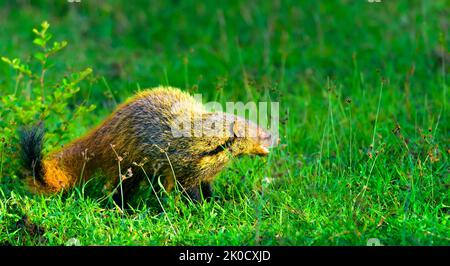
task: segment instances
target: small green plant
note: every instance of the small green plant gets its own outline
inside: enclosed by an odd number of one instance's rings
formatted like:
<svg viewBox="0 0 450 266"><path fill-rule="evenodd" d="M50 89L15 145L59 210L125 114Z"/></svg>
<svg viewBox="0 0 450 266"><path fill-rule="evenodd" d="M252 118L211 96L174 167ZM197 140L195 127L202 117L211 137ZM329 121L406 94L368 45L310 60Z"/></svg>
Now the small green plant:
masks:
<svg viewBox="0 0 450 266"><path fill-rule="evenodd" d="M55 145L64 140L57 136L64 136L63 131L67 131L69 122L77 116L81 116L95 109L94 105L86 106L82 104L72 109L68 108L69 99L80 91L80 83L91 75L93 69L87 68L79 72L66 74L61 78L55 77L51 70L54 64L51 60L69 44L65 41L55 41L50 45L53 36L48 31L50 24L44 20L39 29L32 29L36 37L33 42L38 48L28 63L18 58L11 59L7 57L1 57L2 61L9 65L15 72L15 84L13 93L2 95L0 103L0 137L2 141L0 149L1 168L0 179L3 175L3 169L17 169L17 167L5 167L9 166L15 166L19 160L15 159L13 151L16 149L17 137L16 131L18 127L31 124L37 121L45 121L48 135L48 141ZM47 78L51 78L52 82L47 82ZM4 158L11 159L3 162Z"/></svg>

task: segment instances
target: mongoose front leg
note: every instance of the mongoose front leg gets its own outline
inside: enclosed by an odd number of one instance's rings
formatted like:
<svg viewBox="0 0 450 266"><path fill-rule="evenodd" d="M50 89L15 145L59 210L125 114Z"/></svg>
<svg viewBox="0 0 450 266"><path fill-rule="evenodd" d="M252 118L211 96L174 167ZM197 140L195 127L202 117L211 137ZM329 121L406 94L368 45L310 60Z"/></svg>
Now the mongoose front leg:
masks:
<svg viewBox="0 0 450 266"><path fill-rule="evenodd" d="M199 185L191 187L186 191L189 196L194 202L199 203L203 201L204 200L210 200L212 197L212 188L211 183L201 182Z"/></svg>
<svg viewBox="0 0 450 266"><path fill-rule="evenodd" d="M204 199L208 201L212 199L212 197L213 191L212 186L210 182L202 182L201 185L201 191Z"/></svg>
<svg viewBox="0 0 450 266"><path fill-rule="evenodd" d="M200 203L202 201L201 192L200 194L200 189L199 185L196 185L191 187L187 189L186 190L186 191L189 197L192 201L196 203Z"/></svg>

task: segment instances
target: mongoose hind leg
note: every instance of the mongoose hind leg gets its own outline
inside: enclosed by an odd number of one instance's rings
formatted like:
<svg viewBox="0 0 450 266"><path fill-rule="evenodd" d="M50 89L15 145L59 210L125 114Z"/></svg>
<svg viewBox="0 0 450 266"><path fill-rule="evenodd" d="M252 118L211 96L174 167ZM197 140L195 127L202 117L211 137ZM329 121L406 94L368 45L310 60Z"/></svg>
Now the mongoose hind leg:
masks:
<svg viewBox="0 0 450 266"><path fill-rule="evenodd" d="M166 177L163 182L163 186L166 191L167 192L171 192L175 185L175 181L176 182L174 178L171 174L167 174L169 175L166 175Z"/></svg>
<svg viewBox="0 0 450 266"><path fill-rule="evenodd" d="M141 182L143 181L143 175L141 174L136 174L131 177L122 181L122 188L118 184L117 190L113 196L113 200L117 205L122 207L122 202L124 208L131 200L133 196L137 191Z"/></svg>

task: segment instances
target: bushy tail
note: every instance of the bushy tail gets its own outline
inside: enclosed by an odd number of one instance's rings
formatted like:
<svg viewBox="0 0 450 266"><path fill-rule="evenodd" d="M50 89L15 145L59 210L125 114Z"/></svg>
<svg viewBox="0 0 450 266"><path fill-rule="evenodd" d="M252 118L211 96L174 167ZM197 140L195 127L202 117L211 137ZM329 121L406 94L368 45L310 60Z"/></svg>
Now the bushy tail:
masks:
<svg viewBox="0 0 450 266"><path fill-rule="evenodd" d="M43 177L44 173L42 160L43 158L42 154L44 133L44 125L42 121L30 127L24 127L19 130L20 145L22 161L23 167L30 172L35 182L39 182L41 185L45 185Z"/></svg>

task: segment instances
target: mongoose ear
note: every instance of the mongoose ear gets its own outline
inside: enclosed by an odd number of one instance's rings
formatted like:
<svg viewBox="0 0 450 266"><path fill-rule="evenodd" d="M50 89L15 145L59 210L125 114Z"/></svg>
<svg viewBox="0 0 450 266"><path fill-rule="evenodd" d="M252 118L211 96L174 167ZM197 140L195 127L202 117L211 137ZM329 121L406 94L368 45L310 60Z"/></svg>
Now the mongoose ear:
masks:
<svg viewBox="0 0 450 266"><path fill-rule="evenodd" d="M246 137L246 132L247 124L246 120L243 124L243 122L238 120L234 120L231 124L232 134L233 132L234 137L236 137L241 138Z"/></svg>

